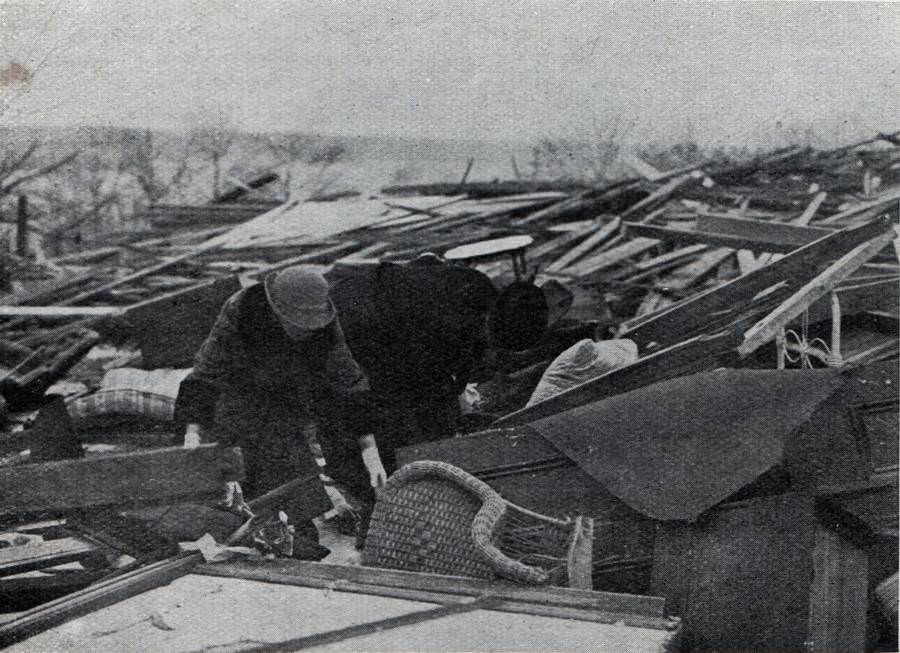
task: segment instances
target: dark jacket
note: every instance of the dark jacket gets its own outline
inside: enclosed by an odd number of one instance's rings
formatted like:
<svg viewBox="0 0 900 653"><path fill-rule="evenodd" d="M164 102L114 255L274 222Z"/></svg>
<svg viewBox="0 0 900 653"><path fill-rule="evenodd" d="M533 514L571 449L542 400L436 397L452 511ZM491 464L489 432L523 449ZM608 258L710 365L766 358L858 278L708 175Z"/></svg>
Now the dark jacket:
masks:
<svg viewBox="0 0 900 653"><path fill-rule="evenodd" d="M349 347L367 375L380 405L390 413L390 422L377 438L386 466L392 468L394 447L452 435L459 409L456 397L470 380L473 369L487 349L486 318L496 298L496 292L488 278L474 269L451 265L401 265L384 263L331 280L331 292Z"/></svg>
<svg viewBox="0 0 900 653"><path fill-rule="evenodd" d="M243 447L247 475L245 489L250 496L258 495L297 477L318 475L318 469L307 444L305 430L314 420L328 425L319 431L331 437L351 438L369 432L368 381L348 349L337 320L307 341L295 342L286 335L270 308L261 284L239 291L227 301L209 335L197 354L193 371L181 384L176 413L178 423L200 423L219 442Z"/></svg>

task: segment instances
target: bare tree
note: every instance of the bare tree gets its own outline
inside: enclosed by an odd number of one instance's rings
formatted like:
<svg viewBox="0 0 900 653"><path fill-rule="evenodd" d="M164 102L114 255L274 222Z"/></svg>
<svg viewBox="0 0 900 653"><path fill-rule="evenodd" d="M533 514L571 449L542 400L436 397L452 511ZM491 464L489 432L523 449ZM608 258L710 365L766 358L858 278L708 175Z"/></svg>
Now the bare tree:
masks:
<svg viewBox="0 0 900 653"><path fill-rule="evenodd" d="M30 135L7 128L0 131L0 198L9 195L25 184L52 173L73 161L79 154L77 149L61 155L48 155L46 148L42 147L42 140L38 136Z"/></svg>
<svg viewBox="0 0 900 653"><path fill-rule="evenodd" d="M299 134L282 134L270 134L266 136L265 143L269 151L276 160L276 164L280 169L279 173L282 181L282 189L285 199L289 199L292 180L292 164L303 159L308 154L310 147L309 139Z"/></svg>
<svg viewBox="0 0 900 653"><path fill-rule="evenodd" d="M312 176L303 180L303 186L308 186L311 195L320 194L336 181L337 177L325 175L331 167L345 158L347 150L345 145L336 140L316 138L300 134L273 134L266 138L267 147L276 160L276 164L280 167L284 194L289 198L293 179L293 164L300 163L314 168Z"/></svg>
<svg viewBox="0 0 900 653"><path fill-rule="evenodd" d="M621 172L617 167L622 147L630 128L623 128L618 118L602 124L594 117L591 136L572 138L544 137L532 149L532 158L530 164L532 178L561 179L595 182L599 182L620 176Z"/></svg>
<svg viewBox="0 0 900 653"><path fill-rule="evenodd" d="M216 197L221 193L222 170L222 162L234 143L235 134L224 110L220 107L212 110L202 110L199 120L199 125L191 131L190 137L193 148L209 161L212 169L212 196Z"/></svg>
<svg viewBox="0 0 900 653"><path fill-rule="evenodd" d="M134 179L145 197L147 204L156 204L182 185L189 176L189 156L193 141L189 136L181 146L167 149L159 136L150 129L129 130L123 135L121 151L120 172L130 174Z"/></svg>
<svg viewBox="0 0 900 653"><path fill-rule="evenodd" d="M45 229L45 244L59 251L64 241L71 240L79 244L84 227L88 227L96 231L102 230L104 223L116 216L120 195L118 165L98 150L94 149L80 157L70 173L52 185L41 194L45 205L45 224L52 221L52 225Z"/></svg>

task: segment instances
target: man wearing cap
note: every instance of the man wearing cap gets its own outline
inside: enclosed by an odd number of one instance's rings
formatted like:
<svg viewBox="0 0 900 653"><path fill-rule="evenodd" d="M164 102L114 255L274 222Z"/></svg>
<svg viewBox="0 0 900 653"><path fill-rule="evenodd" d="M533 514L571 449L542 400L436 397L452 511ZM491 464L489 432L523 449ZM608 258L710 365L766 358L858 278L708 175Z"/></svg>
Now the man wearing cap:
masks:
<svg viewBox="0 0 900 653"><path fill-rule="evenodd" d="M226 302L212 330L195 357L194 371L181 384L176 419L185 425L185 445L196 444L201 438L243 448L246 476L243 489L248 498L258 496L298 477L311 477L310 492L325 493L317 481L319 469L303 434L306 426L315 421L321 424L320 437L355 438L372 486L379 487L386 479L369 423L373 415L367 379L348 348L323 276L307 266L294 266L268 276L264 282L241 290ZM315 538L315 528L307 524L307 534Z"/></svg>

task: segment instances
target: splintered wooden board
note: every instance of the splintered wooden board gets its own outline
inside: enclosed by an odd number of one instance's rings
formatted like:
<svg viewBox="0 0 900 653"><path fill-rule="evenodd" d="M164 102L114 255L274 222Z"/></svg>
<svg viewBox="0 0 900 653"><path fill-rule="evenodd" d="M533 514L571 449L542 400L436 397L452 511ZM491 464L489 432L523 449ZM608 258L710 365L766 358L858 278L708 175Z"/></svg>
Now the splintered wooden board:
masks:
<svg viewBox="0 0 900 653"><path fill-rule="evenodd" d="M26 545L6 547L0 550L0 576L6 576L81 560L91 555L97 548L90 543L76 538L62 538L62 539L33 543Z"/></svg>
<svg viewBox="0 0 900 653"><path fill-rule="evenodd" d="M160 503L177 498L211 497L221 493L224 481L243 479L243 462L239 449L206 445L193 449L175 447L139 452L81 459L29 464L0 468L0 516L55 512L105 505L146 504Z"/></svg>
<svg viewBox="0 0 900 653"><path fill-rule="evenodd" d="M191 651L209 649L233 651L280 643L438 608L439 603L344 591L337 580L333 589L276 584L243 579L210 577L192 574L159 588L95 612L35 636L8 649L12 651L88 650L93 651ZM484 609L422 620L408 625L384 629L322 645L284 646L283 650L366 651L592 651L653 652L672 650L676 630L508 612Z"/></svg>

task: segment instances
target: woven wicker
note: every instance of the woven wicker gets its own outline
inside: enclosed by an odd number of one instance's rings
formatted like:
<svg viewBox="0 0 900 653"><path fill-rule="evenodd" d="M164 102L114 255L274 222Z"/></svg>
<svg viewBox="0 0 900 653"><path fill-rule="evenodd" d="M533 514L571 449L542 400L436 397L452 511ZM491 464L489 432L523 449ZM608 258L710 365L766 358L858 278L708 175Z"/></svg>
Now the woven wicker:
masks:
<svg viewBox="0 0 900 653"><path fill-rule="evenodd" d="M569 551L578 529L579 520L560 520L530 512L505 500L487 485L464 471L449 464L431 461L417 461L403 467L394 474L381 494L373 514L363 554L363 564L377 567L484 578L502 577L519 582L533 584L565 584Z"/></svg>

